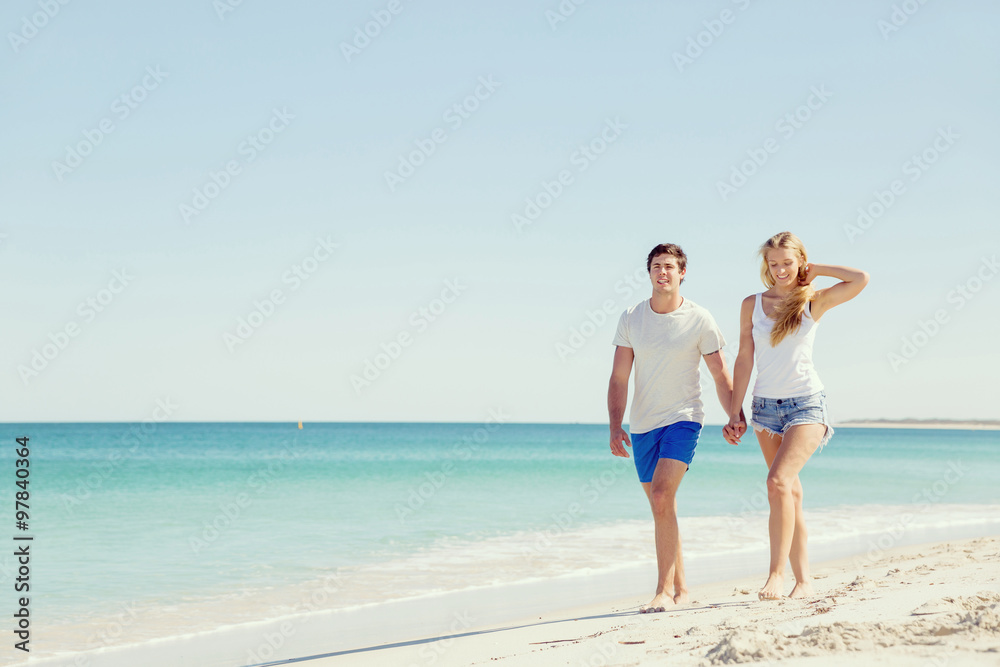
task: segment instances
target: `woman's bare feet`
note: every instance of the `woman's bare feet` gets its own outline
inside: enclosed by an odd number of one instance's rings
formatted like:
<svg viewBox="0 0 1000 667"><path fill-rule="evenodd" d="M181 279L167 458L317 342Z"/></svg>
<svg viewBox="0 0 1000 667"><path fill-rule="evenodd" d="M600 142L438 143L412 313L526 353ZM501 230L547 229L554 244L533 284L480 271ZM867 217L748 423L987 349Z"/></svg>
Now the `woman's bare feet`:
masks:
<svg viewBox="0 0 1000 667"><path fill-rule="evenodd" d="M782 598L783 584L783 576L775 573L771 573L768 578L764 586L758 593L759 600L778 600Z"/></svg>
<svg viewBox="0 0 1000 667"><path fill-rule="evenodd" d="M686 588L680 590L673 596L673 600L676 605L687 604L690 600L689 594Z"/></svg>
<svg viewBox="0 0 1000 667"><path fill-rule="evenodd" d="M640 608L640 613L647 613L664 612L669 607L675 606L673 598L669 593L664 592L656 595L650 603Z"/></svg>
<svg viewBox="0 0 1000 667"><path fill-rule="evenodd" d="M810 580L809 579L799 582L798 580L789 595L790 598L798 598L811 597L815 595L815 593Z"/></svg>

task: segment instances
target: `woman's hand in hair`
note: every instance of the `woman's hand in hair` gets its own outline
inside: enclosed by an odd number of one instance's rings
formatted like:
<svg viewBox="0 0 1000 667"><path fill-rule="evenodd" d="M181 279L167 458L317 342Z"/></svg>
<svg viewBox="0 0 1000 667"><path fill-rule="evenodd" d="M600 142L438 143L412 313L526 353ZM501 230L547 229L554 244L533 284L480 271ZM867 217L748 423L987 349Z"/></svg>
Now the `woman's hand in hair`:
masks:
<svg viewBox="0 0 1000 667"><path fill-rule="evenodd" d="M816 265L812 263L807 263L804 267L800 267L798 286L804 286L808 285L817 277L818 273L816 269Z"/></svg>

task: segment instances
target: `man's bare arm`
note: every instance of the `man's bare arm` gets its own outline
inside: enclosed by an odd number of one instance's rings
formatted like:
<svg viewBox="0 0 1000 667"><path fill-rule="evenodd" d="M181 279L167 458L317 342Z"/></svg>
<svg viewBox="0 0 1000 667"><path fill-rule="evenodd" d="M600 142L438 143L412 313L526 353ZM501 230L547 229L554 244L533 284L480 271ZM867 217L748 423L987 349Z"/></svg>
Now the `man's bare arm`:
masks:
<svg viewBox="0 0 1000 667"><path fill-rule="evenodd" d="M622 443L632 446L629 436L622 427L627 400L628 382L630 376L634 358L634 353L632 348L616 346L612 372L609 384L608 395L608 405L610 428L610 444L612 453L616 456L629 457Z"/></svg>
<svg viewBox="0 0 1000 667"><path fill-rule="evenodd" d="M731 404L733 387L732 378L725 362L724 353L721 349L713 353L702 356L715 382L718 399L727 415Z"/></svg>

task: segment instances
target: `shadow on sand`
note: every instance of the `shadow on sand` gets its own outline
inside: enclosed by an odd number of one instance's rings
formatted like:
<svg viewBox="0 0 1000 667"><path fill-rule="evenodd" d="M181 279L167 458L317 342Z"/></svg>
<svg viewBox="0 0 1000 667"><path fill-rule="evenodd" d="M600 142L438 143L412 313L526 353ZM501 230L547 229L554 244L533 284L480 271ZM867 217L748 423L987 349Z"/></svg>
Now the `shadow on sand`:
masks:
<svg viewBox="0 0 1000 667"><path fill-rule="evenodd" d="M274 667L280 665L286 665L320 659L411 646L417 646L441 641L508 631L574 621L620 618L641 615L637 609L605 614L580 617L574 617L503 627L440 636L346 650L260 663L247 667ZM672 609L668 612L690 612L715 608L749 606L749 602L726 602ZM576 641L584 637L578 637L545 643Z"/></svg>

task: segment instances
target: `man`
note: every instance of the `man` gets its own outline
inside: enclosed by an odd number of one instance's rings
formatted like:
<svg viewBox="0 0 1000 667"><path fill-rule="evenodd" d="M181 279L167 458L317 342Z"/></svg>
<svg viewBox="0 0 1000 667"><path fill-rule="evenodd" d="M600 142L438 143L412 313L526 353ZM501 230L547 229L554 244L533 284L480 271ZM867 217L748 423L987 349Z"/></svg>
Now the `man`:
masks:
<svg viewBox="0 0 1000 667"><path fill-rule="evenodd" d="M729 410L732 392L732 380L722 352L725 341L709 311L680 296L680 287L686 273L687 257L676 244L659 244L647 256L647 268L652 288L652 297L624 311L620 319L614 341L616 348L608 395L611 452L616 456L629 457L622 443L633 448L638 475L650 503L654 519L658 575L656 592L651 602L640 609L642 613L662 611L689 600L685 582L676 509L676 491L692 460L704 419L698 364L703 357L715 381L717 396L724 410ZM630 436L622 427L633 360L636 368L635 391L629 420Z"/></svg>

